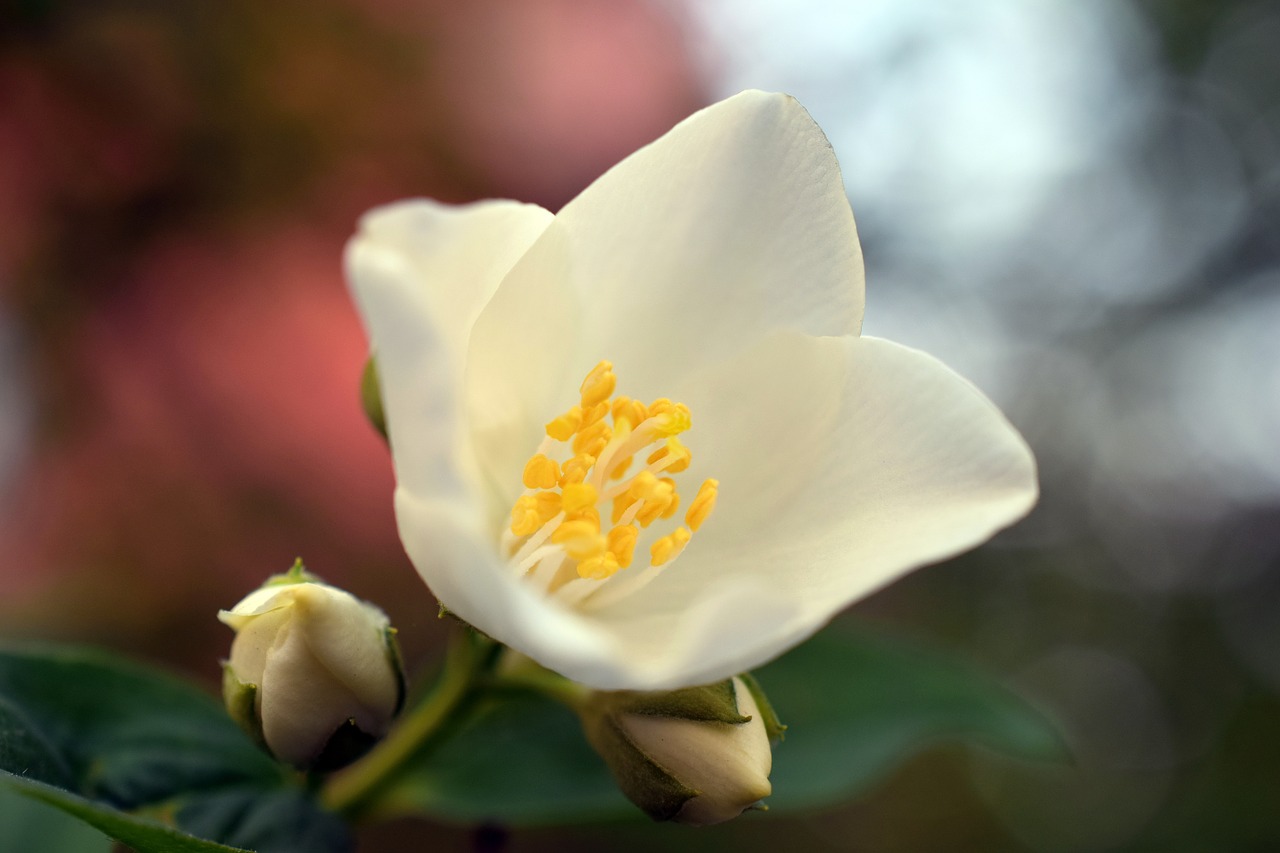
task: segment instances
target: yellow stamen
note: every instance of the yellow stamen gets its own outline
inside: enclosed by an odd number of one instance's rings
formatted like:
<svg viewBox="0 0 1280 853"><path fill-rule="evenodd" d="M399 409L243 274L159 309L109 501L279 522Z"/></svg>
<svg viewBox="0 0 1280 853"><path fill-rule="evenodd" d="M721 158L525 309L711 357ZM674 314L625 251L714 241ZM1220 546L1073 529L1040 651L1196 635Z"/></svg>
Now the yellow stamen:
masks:
<svg viewBox="0 0 1280 853"><path fill-rule="evenodd" d="M661 461L661 467L663 471L671 473L678 473L687 469L691 461L691 451L680 442L674 435L667 439L664 446L653 452L646 460L649 465L655 465ZM672 461L665 461L670 457Z"/></svg>
<svg viewBox="0 0 1280 853"><path fill-rule="evenodd" d="M568 460L563 464L560 486L583 482L597 460L594 456L585 454L578 454Z"/></svg>
<svg viewBox="0 0 1280 853"><path fill-rule="evenodd" d="M696 532L714 509L718 494L718 480L708 479L703 482L688 509L685 516L686 523L691 530Z"/></svg>
<svg viewBox="0 0 1280 853"><path fill-rule="evenodd" d="M670 494L671 498L667 508L662 512L660 517L664 519L670 518L678 511L680 503L680 497L676 489L676 484L673 478L662 478L661 482L669 484L671 490Z"/></svg>
<svg viewBox="0 0 1280 853"><path fill-rule="evenodd" d="M615 526L607 535L607 547L610 552L615 555L620 568L628 568L632 562L639 533L638 528L632 524Z"/></svg>
<svg viewBox="0 0 1280 853"><path fill-rule="evenodd" d="M525 466L522 479L525 487L530 489L539 488L551 488L557 485L560 477L560 466L555 461L550 459L543 454L539 453L530 458Z"/></svg>
<svg viewBox="0 0 1280 853"><path fill-rule="evenodd" d="M601 525L601 521L599 511L596 506L590 506L566 514L566 520L590 520L598 530Z"/></svg>
<svg viewBox="0 0 1280 853"><path fill-rule="evenodd" d="M605 400L591 407L583 409L583 415L582 420L578 428L579 431L584 430L602 420L610 411L609 401Z"/></svg>
<svg viewBox="0 0 1280 853"><path fill-rule="evenodd" d="M535 583L542 584L555 596L573 574L602 582L633 563L641 530L661 519L674 518L683 504L673 475L691 466L691 451L675 436L691 428L690 408L662 397L649 404L625 396L611 397L618 382L610 362L602 361L587 375L580 387L580 402L544 425L549 441L523 466L522 481L529 492L517 498L512 508L510 532L529 541L512 546L513 562ZM715 508L718 482L706 479L684 514L685 525L655 539L649 547L652 566L663 566L676 558ZM611 499L612 530L602 528L600 503ZM629 476L638 459L647 457L647 467ZM557 569L567 557L571 561L563 574ZM548 449L556 442L559 450Z"/></svg>
<svg viewBox="0 0 1280 853"><path fill-rule="evenodd" d="M612 436L612 429L603 419L583 428L578 433L573 440L572 446L575 453L591 455L597 458Z"/></svg>
<svg viewBox="0 0 1280 853"><path fill-rule="evenodd" d="M530 494L519 497L512 509L510 531L517 536L528 536L538 530L544 522L539 516L536 498Z"/></svg>
<svg viewBox="0 0 1280 853"><path fill-rule="evenodd" d="M562 505L565 513L573 513L594 506L598 500L598 494L594 486L588 483L571 483L563 487Z"/></svg>
<svg viewBox="0 0 1280 853"><path fill-rule="evenodd" d="M560 442L568 441L581 426L583 419L583 412L581 406L575 406L546 425L546 435Z"/></svg>
<svg viewBox="0 0 1280 853"><path fill-rule="evenodd" d="M651 562L653 566L661 566L678 556L687 544L691 538L691 532L681 526L670 534L655 541L651 547Z"/></svg>
<svg viewBox="0 0 1280 853"><path fill-rule="evenodd" d="M552 543L562 546L567 554L575 559L581 560L596 556L606 549L606 538L600 533L598 524L588 519L579 519L561 523L551 535Z"/></svg>
<svg viewBox="0 0 1280 853"><path fill-rule="evenodd" d="M616 377L612 369L612 363L606 360L599 363L587 375L580 388L582 406L585 410L607 400L611 396L616 385Z"/></svg>
<svg viewBox="0 0 1280 853"><path fill-rule="evenodd" d="M623 459L612 462L612 469L609 475L610 479L619 480L624 478L633 461L633 457L629 456Z"/></svg>
<svg viewBox="0 0 1280 853"><path fill-rule="evenodd" d="M647 408L643 402L619 395L612 404L612 414L616 425L624 421L628 423L633 428L643 422L648 416Z"/></svg>
<svg viewBox="0 0 1280 853"><path fill-rule="evenodd" d="M645 470L637 474L632 480L627 489L627 493L633 498L644 499L651 495L657 486L658 482L657 476L650 471Z"/></svg>
<svg viewBox="0 0 1280 853"><path fill-rule="evenodd" d="M580 577L595 580L604 580L610 577L618 571L620 567L619 559L608 550L595 556L590 557L579 562L577 570Z"/></svg>
<svg viewBox="0 0 1280 853"><path fill-rule="evenodd" d="M613 523L617 524L625 513L636 500L636 498L625 491L614 498L611 518Z"/></svg>
<svg viewBox="0 0 1280 853"><path fill-rule="evenodd" d="M560 512L562 507L562 499L560 493L552 491L541 491L535 496L538 517L543 524Z"/></svg>
<svg viewBox="0 0 1280 853"><path fill-rule="evenodd" d="M665 513L675 498L674 488L666 481L659 481L646 499L641 509L636 515L636 519L643 527L647 527Z"/></svg>

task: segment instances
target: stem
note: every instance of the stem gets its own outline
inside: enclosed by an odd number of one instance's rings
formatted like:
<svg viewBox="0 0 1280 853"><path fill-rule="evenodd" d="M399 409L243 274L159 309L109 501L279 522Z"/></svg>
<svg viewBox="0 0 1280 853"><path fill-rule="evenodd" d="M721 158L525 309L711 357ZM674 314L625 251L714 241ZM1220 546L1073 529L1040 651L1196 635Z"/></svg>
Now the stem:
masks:
<svg viewBox="0 0 1280 853"><path fill-rule="evenodd" d="M592 694L591 690L541 666L532 660L509 649L504 649L500 655L486 686L497 689L510 688L535 691L580 713Z"/></svg>
<svg viewBox="0 0 1280 853"><path fill-rule="evenodd" d="M380 792L418 752L428 745L458 708L471 697L477 685L477 676L491 662L494 643L473 635L466 629L460 629L451 637L442 674L432 693L397 724L385 739L360 761L330 779L322 790L322 801L327 808L349 818L357 817L370 806Z"/></svg>

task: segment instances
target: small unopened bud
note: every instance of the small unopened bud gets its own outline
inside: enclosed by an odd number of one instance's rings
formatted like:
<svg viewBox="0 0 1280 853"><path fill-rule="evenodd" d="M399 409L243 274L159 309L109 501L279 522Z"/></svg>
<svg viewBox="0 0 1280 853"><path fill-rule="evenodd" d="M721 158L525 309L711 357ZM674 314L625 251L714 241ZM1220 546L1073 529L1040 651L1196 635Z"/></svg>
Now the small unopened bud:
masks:
<svg viewBox="0 0 1280 853"><path fill-rule="evenodd" d="M753 680L749 686L742 676L718 684L666 693L596 693L583 715L587 738L608 763L622 792L655 820L670 820L698 826L720 823L738 816L746 809L762 807L760 801L770 794L771 740L783 731Z"/></svg>
<svg viewBox="0 0 1280 853"><path fill-rule="evenodd" d="M229 659L224 664L224 699L230 714L277 758L301 769L333 770L355 759L383 736L403 701L403 677L390 623L382 610L308 574L299 561L289 573L273 577L230 610L219 611L218 618L236 632Z"/></svg>

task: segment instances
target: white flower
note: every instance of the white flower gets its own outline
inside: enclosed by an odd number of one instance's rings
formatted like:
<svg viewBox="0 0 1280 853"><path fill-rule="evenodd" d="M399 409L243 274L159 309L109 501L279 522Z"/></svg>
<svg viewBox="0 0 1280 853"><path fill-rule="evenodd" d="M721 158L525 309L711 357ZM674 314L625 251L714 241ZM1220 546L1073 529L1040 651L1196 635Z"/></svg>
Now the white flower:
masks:
<svg viewBox="0 0 1280 853"><path fill-rule="evenodd" d="M458 207L417 199L373 210L347 248L348 275L377 357L396 477L395 504L400 534L411 559L441 603L477 628L572 679L600 689L666 689L715 681L764 663L814 633L838 611L912 569L971 548L1027 512L1037 494L1033 457L999 411L967 382L926 354L859 334L863 309L863 259L833 150L806 112L788 96L748 91L704 110L611 169L555 215L535 206L492 200ZM621 488L653 524L614 523L614 499ZM613 397L603 433L570 409ZM619 398L680 401L637 409ZM635 451L631 467L617 480L619 460ZM583 476L593 490L559 488ZM673 486L684 503L670 514ZM595 467L569 458L591 453Z"/></svg>
<svg viewBox="0 0 1280 853"><path fill-rule="evenodd" d="M384 735L401 701L402 682L397 656L390 644L388 619L382 611L340 589L315 581L291 582L274 581L248 595L229 611L219 611L218 618L237 632L226 667L230 679L223 685L229 709L236 720L259 737L278 759L303 768L313 766L338 731L351 722L369 742ZM240 709L241 686L252 686L253 707Z"/></svg>

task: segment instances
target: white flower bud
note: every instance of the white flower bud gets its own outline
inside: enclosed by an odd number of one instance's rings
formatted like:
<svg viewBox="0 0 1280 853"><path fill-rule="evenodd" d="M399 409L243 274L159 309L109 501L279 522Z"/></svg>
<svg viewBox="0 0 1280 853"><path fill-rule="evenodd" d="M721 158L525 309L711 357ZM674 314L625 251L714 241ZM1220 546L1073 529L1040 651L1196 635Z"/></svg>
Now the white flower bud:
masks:
<svg viewBox="0 0 1280 853"><path fill-rule="evenodd" d="M707 722L631 713L623 714L619 723L638 747L684 785L699 793L686 802L673 819L678 822L699 826L719 823L732 819L770 794L771 748L764 722L754 699L738 677L732 680L740 714L751 719L742 723Z"/></svg>
<svg viewBox="0 0 1280 853"><path fill-rule="evenodd" d="M386 615L381 610L337 588L315 581L298 566L287 575L274 578L228 611L219 611L218 618L236 631L224 677L224 697L231 714L281 760L303 769L313 768L340 731L356 734L365 747L384 735L403 698L403 682Z"/></svg>
<svg viewBox="0 0 1280 853"><path fill-rule="evenodd" d="M771 793L771 738L780 736L782 728L770 708L763 708L741 676L717 684L666 693L596 693L582 716L590 742L608 763L623 793L653 818L701 826L724 822L755 806Z"/></svg>

